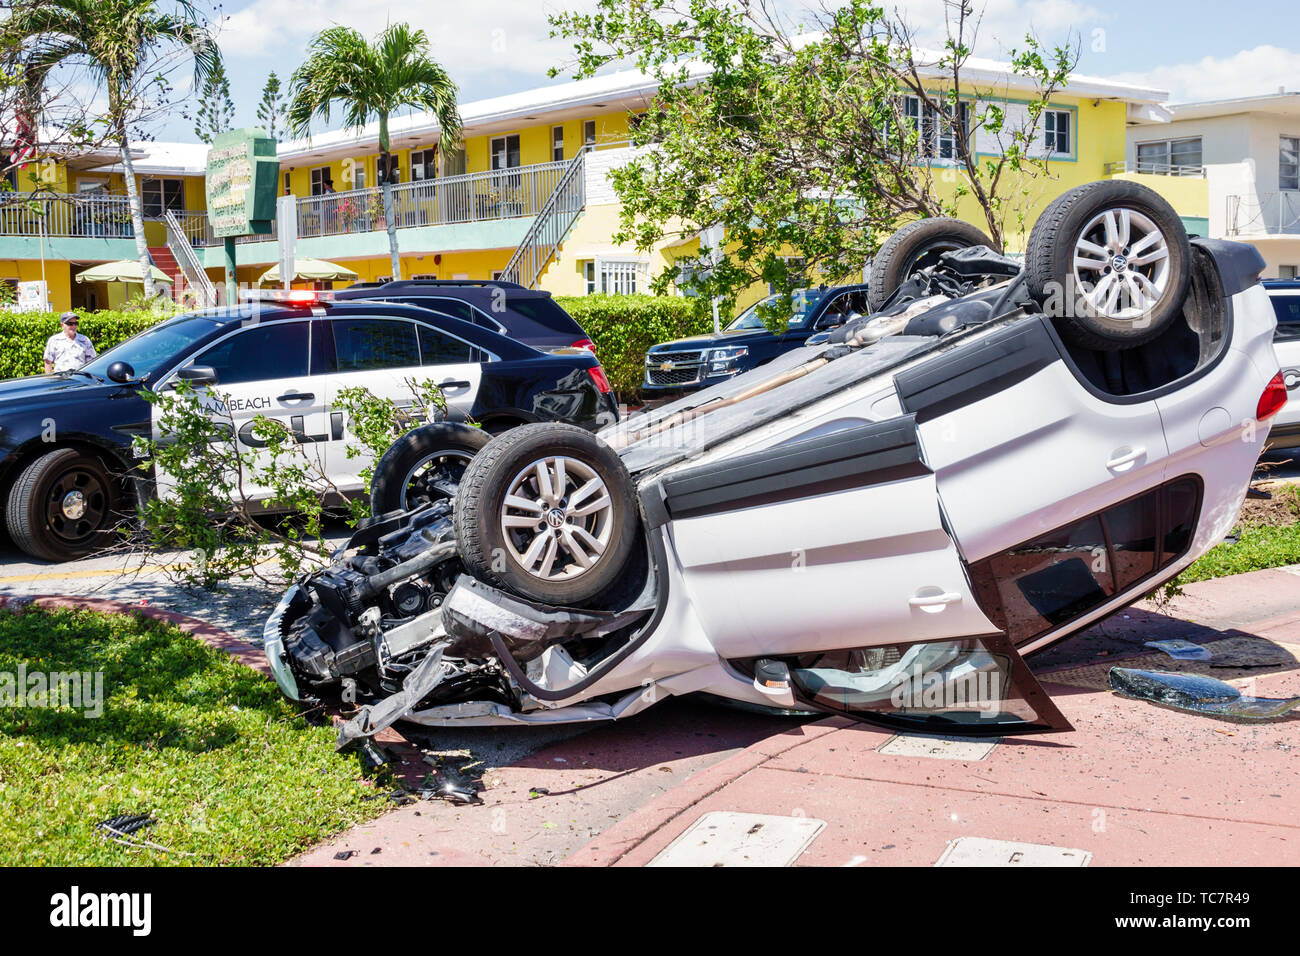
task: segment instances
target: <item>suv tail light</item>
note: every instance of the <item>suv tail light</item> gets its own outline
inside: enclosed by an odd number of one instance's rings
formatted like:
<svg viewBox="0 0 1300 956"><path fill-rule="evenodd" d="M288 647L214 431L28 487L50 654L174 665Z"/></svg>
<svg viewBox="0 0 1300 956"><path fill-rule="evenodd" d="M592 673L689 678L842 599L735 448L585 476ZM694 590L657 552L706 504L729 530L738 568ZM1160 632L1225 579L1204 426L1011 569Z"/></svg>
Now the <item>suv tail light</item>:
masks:
<svg viewBox="0 0 1300 956"><path fill-rule="evenodd" d="M584 349L590 351L593 355L596 354L596 348L594 342L588 338L583 338L572 343L570 347Z"/></svg>
<svg viewBox="0 0 1300 956"><path fill-rule="evenodd" d="M1288 401L1288 394L1282 373L1279 371L1269 382L1261 395L1257 406L1256 417L1258 421L1263 422L1277 414Z"/></svg>
<svg viewBox="0 0 1300 956"><path fill-rule="evenodd" d="M608 395L611 391L611 387L602 367L598 364L588 368L589 375L600 393Z"/></svg>

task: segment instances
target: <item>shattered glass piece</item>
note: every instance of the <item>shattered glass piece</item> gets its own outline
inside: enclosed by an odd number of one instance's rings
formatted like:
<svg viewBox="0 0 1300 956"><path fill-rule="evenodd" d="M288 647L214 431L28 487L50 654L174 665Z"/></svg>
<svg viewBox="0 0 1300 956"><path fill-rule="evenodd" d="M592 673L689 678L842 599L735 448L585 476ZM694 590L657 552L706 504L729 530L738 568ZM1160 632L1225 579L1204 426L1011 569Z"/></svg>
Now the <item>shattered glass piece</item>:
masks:
<svg viewBox="0 0 1300 956"><path fill-rule="evenodd" d="M1203 646L1184 639L1149 640L1143 645L1166 653L1170 657L1176 660L1209 660L1214 656L1209 648Z"/></svg>
<svg viewBox="0 0 1300 956"><path fill-rule="evenodd" d="M1158 672L1116 667L1109 671L1110 688L1119 696L1144 701L1177 710L1250 722L1261 722L1277 719L1300 705L1300 697L1286 698L1264 698L1244 696L1235 688L1226 682L1196 674Z"/></svg>

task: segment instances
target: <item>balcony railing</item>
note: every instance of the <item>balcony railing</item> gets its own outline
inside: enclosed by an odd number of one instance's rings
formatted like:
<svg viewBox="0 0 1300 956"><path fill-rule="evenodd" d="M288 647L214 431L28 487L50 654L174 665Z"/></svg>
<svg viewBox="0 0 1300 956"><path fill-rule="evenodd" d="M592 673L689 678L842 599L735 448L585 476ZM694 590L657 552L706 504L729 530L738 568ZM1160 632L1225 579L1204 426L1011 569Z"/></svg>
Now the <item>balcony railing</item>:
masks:
<svg viewBox="0 0 1300 956"><path fill-rule="evenodd" d="M0 236L25 236L115 238L130 238L134 236L127 197L96 194L66 194L42 192L0 193Z"/></svg>
<svg viewBox="0 0 1300 956"><path fill-rule="evenodd" d="M392 187L395 227L404 228L533 217L539 214L559 185L571 162L563 161L398 184ZM134 238L127 196L98 194L0 193L0 236L52 236ZM343 235L386 230L387 225L381 188L375 187L297 199L298 236L302 238ZM223 241L213 235L205 211L174 212L186 238L194 247L218 246ZM268 235L240 237L240 243L275 240L276 229Z"/></svg>
<svg viewBox="0 0 1300 956"><path fill-rule="evenodd" d="M1226 196L1226 213L1227 233L1229 237L1255 237L1280 234L1287 235L1300 234L1300 193L1288 191L1244 194L1230 194Z"/></svg>
<svg viewBox="0 0 1300 956"><path fill-rule="evenodd" d="M1132 163L1125 161L1106 163L1106 172L1108 176L1112 176L1123 173L1131 173L1199 178L1205 178L1205 167L1201 165L1181 165L1143 161L1139 161Z"/></svg>

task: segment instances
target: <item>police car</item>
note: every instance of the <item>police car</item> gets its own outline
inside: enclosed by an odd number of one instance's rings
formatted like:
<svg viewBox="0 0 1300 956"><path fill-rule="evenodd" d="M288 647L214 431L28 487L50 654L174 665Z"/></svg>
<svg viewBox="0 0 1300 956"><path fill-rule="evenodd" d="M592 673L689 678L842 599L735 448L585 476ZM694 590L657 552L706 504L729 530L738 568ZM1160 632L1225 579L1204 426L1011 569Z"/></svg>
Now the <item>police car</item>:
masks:
<svg viewBox="0 0 1300 956"><path fill-rule="evenodd" d="M423 308L381 301L336 302L316 293L292 291L252 305L185 314L162 323L109 350L79 370L0 382L0 493L6 529L19 548L37 558L58 561L82 557L111 540L110 528L135 499L157 493L153 480L130 482L133 437L154 432L153 407L141 396L145 390L164 391L187 379L216 410L230 414L239 443L254 450L253 421L260 415L283 421L312 451L335 487L345 494L362 494L365 457L347 457L348 421L334 402L341 389L362 386L377 396L410 402L410 380L435 382L443 391L451 420L471 420L482 428L461 427L461 437L448 448L431 448L410 439L394 450L403 474L388 482L397 506L407 506L406 489L437 478L438 468L460 467L494 434L526 422L563 421L593 430L617 420L617 407L601 365L589 349L575 348L541 351L491 329Z"/></svg>

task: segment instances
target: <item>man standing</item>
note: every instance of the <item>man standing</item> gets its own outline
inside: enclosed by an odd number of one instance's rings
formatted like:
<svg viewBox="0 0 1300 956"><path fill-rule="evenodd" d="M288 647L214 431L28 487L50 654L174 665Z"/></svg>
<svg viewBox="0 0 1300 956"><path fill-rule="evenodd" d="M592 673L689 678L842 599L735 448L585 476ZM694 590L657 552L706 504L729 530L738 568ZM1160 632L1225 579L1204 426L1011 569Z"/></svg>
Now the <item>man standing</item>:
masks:
<svg viewBox="0 0 1300 956"><path fill-rule="evenodd" d="M78 333L79 318L77 313L70 311L62 314L60 318L62 330L49 338L44 351L44 366L46 374L77 369L96 357L96 351L88 338Z"/></svg>

